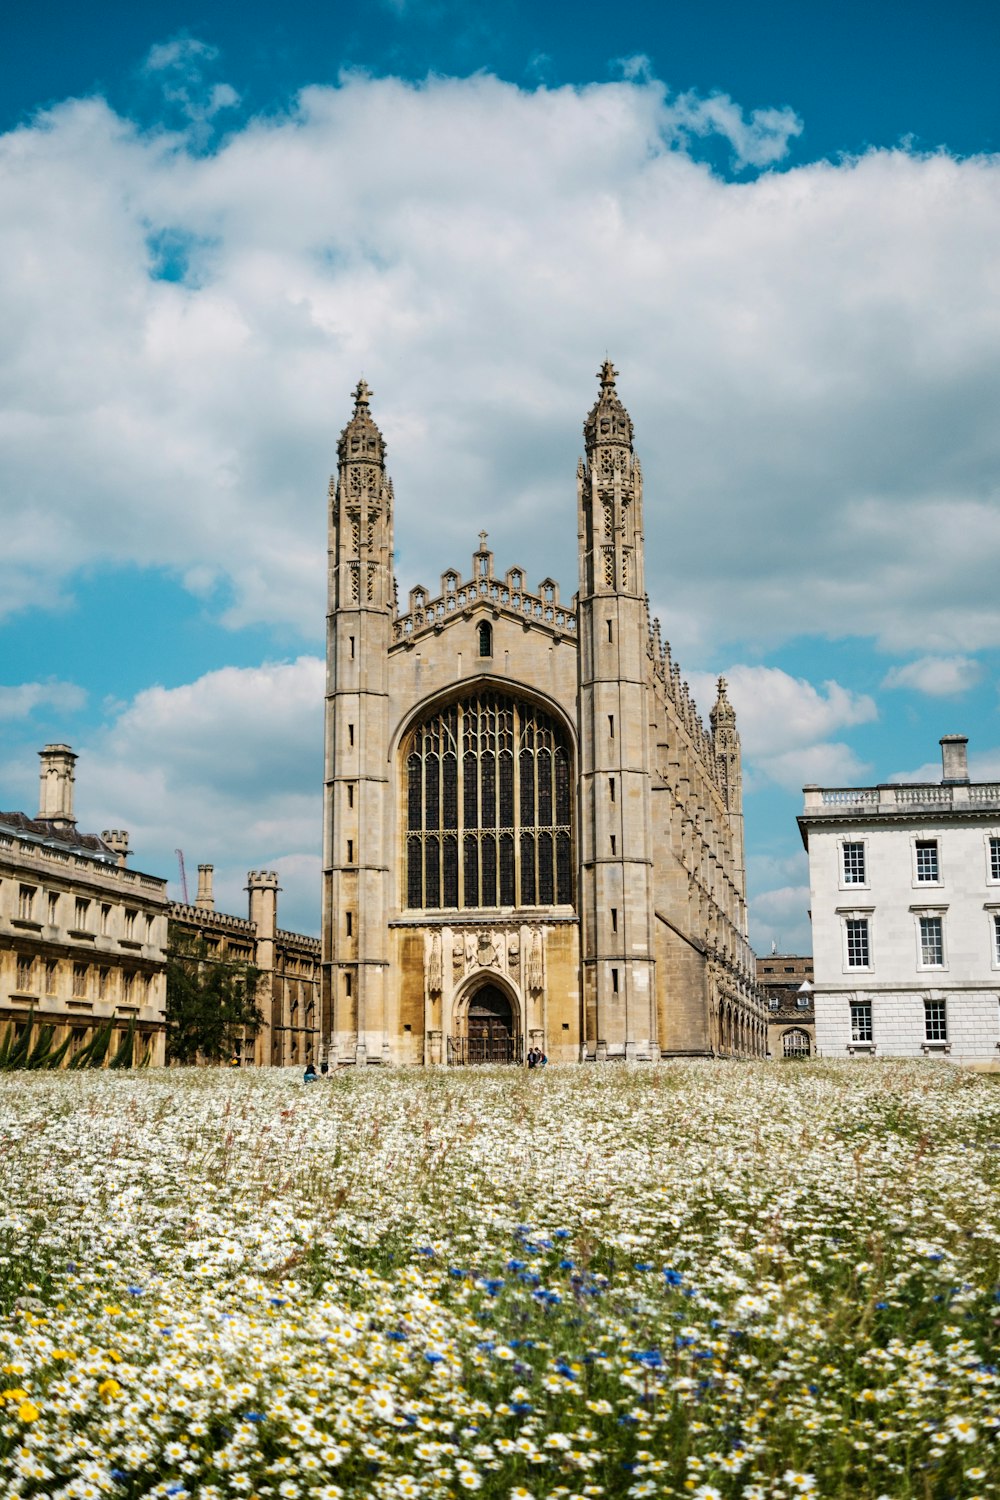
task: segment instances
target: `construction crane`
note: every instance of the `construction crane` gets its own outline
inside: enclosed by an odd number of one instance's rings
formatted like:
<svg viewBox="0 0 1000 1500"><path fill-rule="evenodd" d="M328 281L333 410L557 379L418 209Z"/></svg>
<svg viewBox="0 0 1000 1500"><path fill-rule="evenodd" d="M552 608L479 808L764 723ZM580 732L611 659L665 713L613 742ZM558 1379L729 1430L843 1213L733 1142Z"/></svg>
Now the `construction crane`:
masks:
<svg viewBox="0 0 1000 1500"><path fill-rule="evenodd" d="M178 861L183 903L188 906L189 901L185 865L183 852L179 847L175 851Z"/></svg>

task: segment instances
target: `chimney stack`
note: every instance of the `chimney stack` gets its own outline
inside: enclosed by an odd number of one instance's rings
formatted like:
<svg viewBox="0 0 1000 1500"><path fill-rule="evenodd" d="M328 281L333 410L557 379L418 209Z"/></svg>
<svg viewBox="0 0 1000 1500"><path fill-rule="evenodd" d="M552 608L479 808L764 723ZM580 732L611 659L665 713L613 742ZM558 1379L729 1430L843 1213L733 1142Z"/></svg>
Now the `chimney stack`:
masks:
<svg viewBox="0 0 1000 1500"><path fill-rule="evenodd" d="M64 828L75 828L75 820L73 807L74 787L74 768L77 757L67 744L48 744L39 753L41 762L40 775L40 797L38 818Z"/></svg>
<svg viewBox="0 0 1000 1500"><path fill-rule="evenodd" d="M129 842L129 835L127 830L104 830L102 834L102 839L113 851L117 856L118 867L125 868L130 853Z"/></svg>
<svg viewBox="0 0 1000 1500"><path fill-rule="evenodd" d="M967 756L968 737L963 735L946 735L939 740L942 752L942 780L944 784L955 783L969 783Z"/></svg>
<svg viewBox="0 0 1000 1500"><path fill-rule="evenodd" d="M210 864L198 864L198 886L195 904L197 909L207 911L214 911L214 901L213 884L214 866Z"/></svg>

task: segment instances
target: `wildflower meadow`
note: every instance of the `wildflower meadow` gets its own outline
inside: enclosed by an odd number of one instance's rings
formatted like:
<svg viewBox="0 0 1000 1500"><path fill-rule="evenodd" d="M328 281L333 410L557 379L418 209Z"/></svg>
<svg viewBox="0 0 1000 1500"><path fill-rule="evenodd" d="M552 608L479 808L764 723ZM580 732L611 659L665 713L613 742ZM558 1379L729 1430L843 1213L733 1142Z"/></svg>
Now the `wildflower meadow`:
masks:
<svg viewBox="0 0 1000 1500"><path fill-rule="evenodd" d="M1000 1082L939 1063L811 1062L430 1071L346 1070L306 1087L296 1071L179 1070L1 1074L2 1202L0 1217L0 1496L96 1497L452 1497L478 1490L485 1497L740 1497L967 1497L998 1492L1000 1252Z"/></svg>

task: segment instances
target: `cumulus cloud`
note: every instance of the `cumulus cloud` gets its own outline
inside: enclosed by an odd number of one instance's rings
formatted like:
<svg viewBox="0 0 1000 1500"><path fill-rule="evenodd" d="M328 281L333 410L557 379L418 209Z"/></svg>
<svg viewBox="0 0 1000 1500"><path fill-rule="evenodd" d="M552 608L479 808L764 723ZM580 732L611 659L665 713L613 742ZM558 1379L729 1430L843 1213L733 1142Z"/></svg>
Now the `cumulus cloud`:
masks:
<svg viewBox="0 0 1000 1500"><path fill-rule="evenodd" d="M154 45L147 55L141 70L142 75L160 89L164 102L177 110L189 129L191 139L200 144L209 138L211 122L219 112L239 106L240 96L231 84L211 81L206 75L218 61L220 52L217 48L187 34L181 34L171 40Z"/></svg>
<svg viewBox="0 0 1000 1500"><path fill-rule="evenodd" d="M960 655L945 657L926 656L889 670L881 686L887 689L907 689L937 697L959 696L974 687L980 680L982 673L981 664L972 658Z"/></svg>
<svg viewBox="0 0 1000 1500"><path fill-rule="evenodd" d="M576 582L575 466L596 365L606 349L618 360L646 477L647 580L651 598L680 652L737 641L771 645L803 631L873 635L897 653L971 651L1000 639L993 559L1000 542L1000 430L995 419L1000 353L994 248L1000 239L1000 162L898 150L727 181L690 154L709 130L753 170L779 159L798 123L790 111L671 93L649 74L581 88L520 88L487 75L414 84L355 73L302 92L283 115L249 121L211 148L203 135L221 101L204 44L173 40L154 52L148 69L173 90L183 129L143 131L96 98L66 102L0 138L0 323L0 455L6 495L0 602L51 602L79 567L118 561L165 567L187 580L218 579L234 625L261 621L320 637L324 610L325 485L358 372L371 381L397 493L396 540L401 589L468 560L485 525L500 564Z"/></svg>
<svg viewBox="0 0 1000 1500"><path fill-rule="evenodd" d="M86 705L87 695L84 689L73 683L50 679L44 682L32 682L9 686L0 686L0 722L28 719L38 708L47 707L61 713L73 713Z"/></svg>
<svg viewBox="0 0 1000 1500"><path fill-rule="evenodd" d="M251 868L277 868L282 882L278 921L287 928L317 932L319 917L324 665L317 657L302 657L292 662L218 670L177 688L152 687L136 695L98 735L78 746L77 797L81 827L128 827L136 867L169 877L173 897L180 899L176 847L184 849L193 894L196 864L214 863L217 907L240 915L246 911L246 874Z"/></svg>
<svg viewBox="0 0 1000 1500"><path fill-rule="evenodd" d="M780 887L763 892L753 898L750 904L750 940L757 953L766 955L775 943L778 952L793 953L811 953L811 927L809 919L810 889L807 884Z"/></svg>
<svg viewBox="0 0 1000 1500"><path fill-rule="evenodd" d="M787 155L790 141L802 133L803 122L790 107L754 109L748 119L743 109L724 93L716 93L707 98L688 92L678 96L672 103L675 129L679 138L720 136L729 142L737 168L772 166Z"/></svg>
<svg viewBox="0 0 1000 1500"><path fill-rule="evenodd" d="M847 744L827 738L838 731L874 720L878 716L874 700L830 680L817 687L778 668L738 664L725 671L729 697L735 709L745 763L751 776L758 774L789 790L797 790L809 782L841 784L865 773L868 768ZM689 679L705 718L716 695L716 679L710 674L693 673Z"/></svg>

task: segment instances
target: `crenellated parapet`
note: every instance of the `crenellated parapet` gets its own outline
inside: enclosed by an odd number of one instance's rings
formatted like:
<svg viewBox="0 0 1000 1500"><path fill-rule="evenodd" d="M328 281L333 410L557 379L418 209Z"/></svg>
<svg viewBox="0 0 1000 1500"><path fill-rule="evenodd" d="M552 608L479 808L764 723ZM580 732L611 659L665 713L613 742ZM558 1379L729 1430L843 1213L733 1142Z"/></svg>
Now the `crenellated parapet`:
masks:
<svg viewBox="0 0 1000 1500"><path fill-rule="evenodd" d="M498 617L503 616L542 628L557 637L577 637L577 612L560 604L558 583L550 578L543 579L533 591L527 587L525 569L515 566L499 577L494 573L493 554L485 548L486 533L481 533L481 548L472 557L472 576L464 580L456 569L447 569L441 576L439 592L434 594L422 584L410 589L407 612L396 616L392 625L393 644L411 641L430 632L442 630L450 618L471 614L475 609L486 607Z"/></svg>

